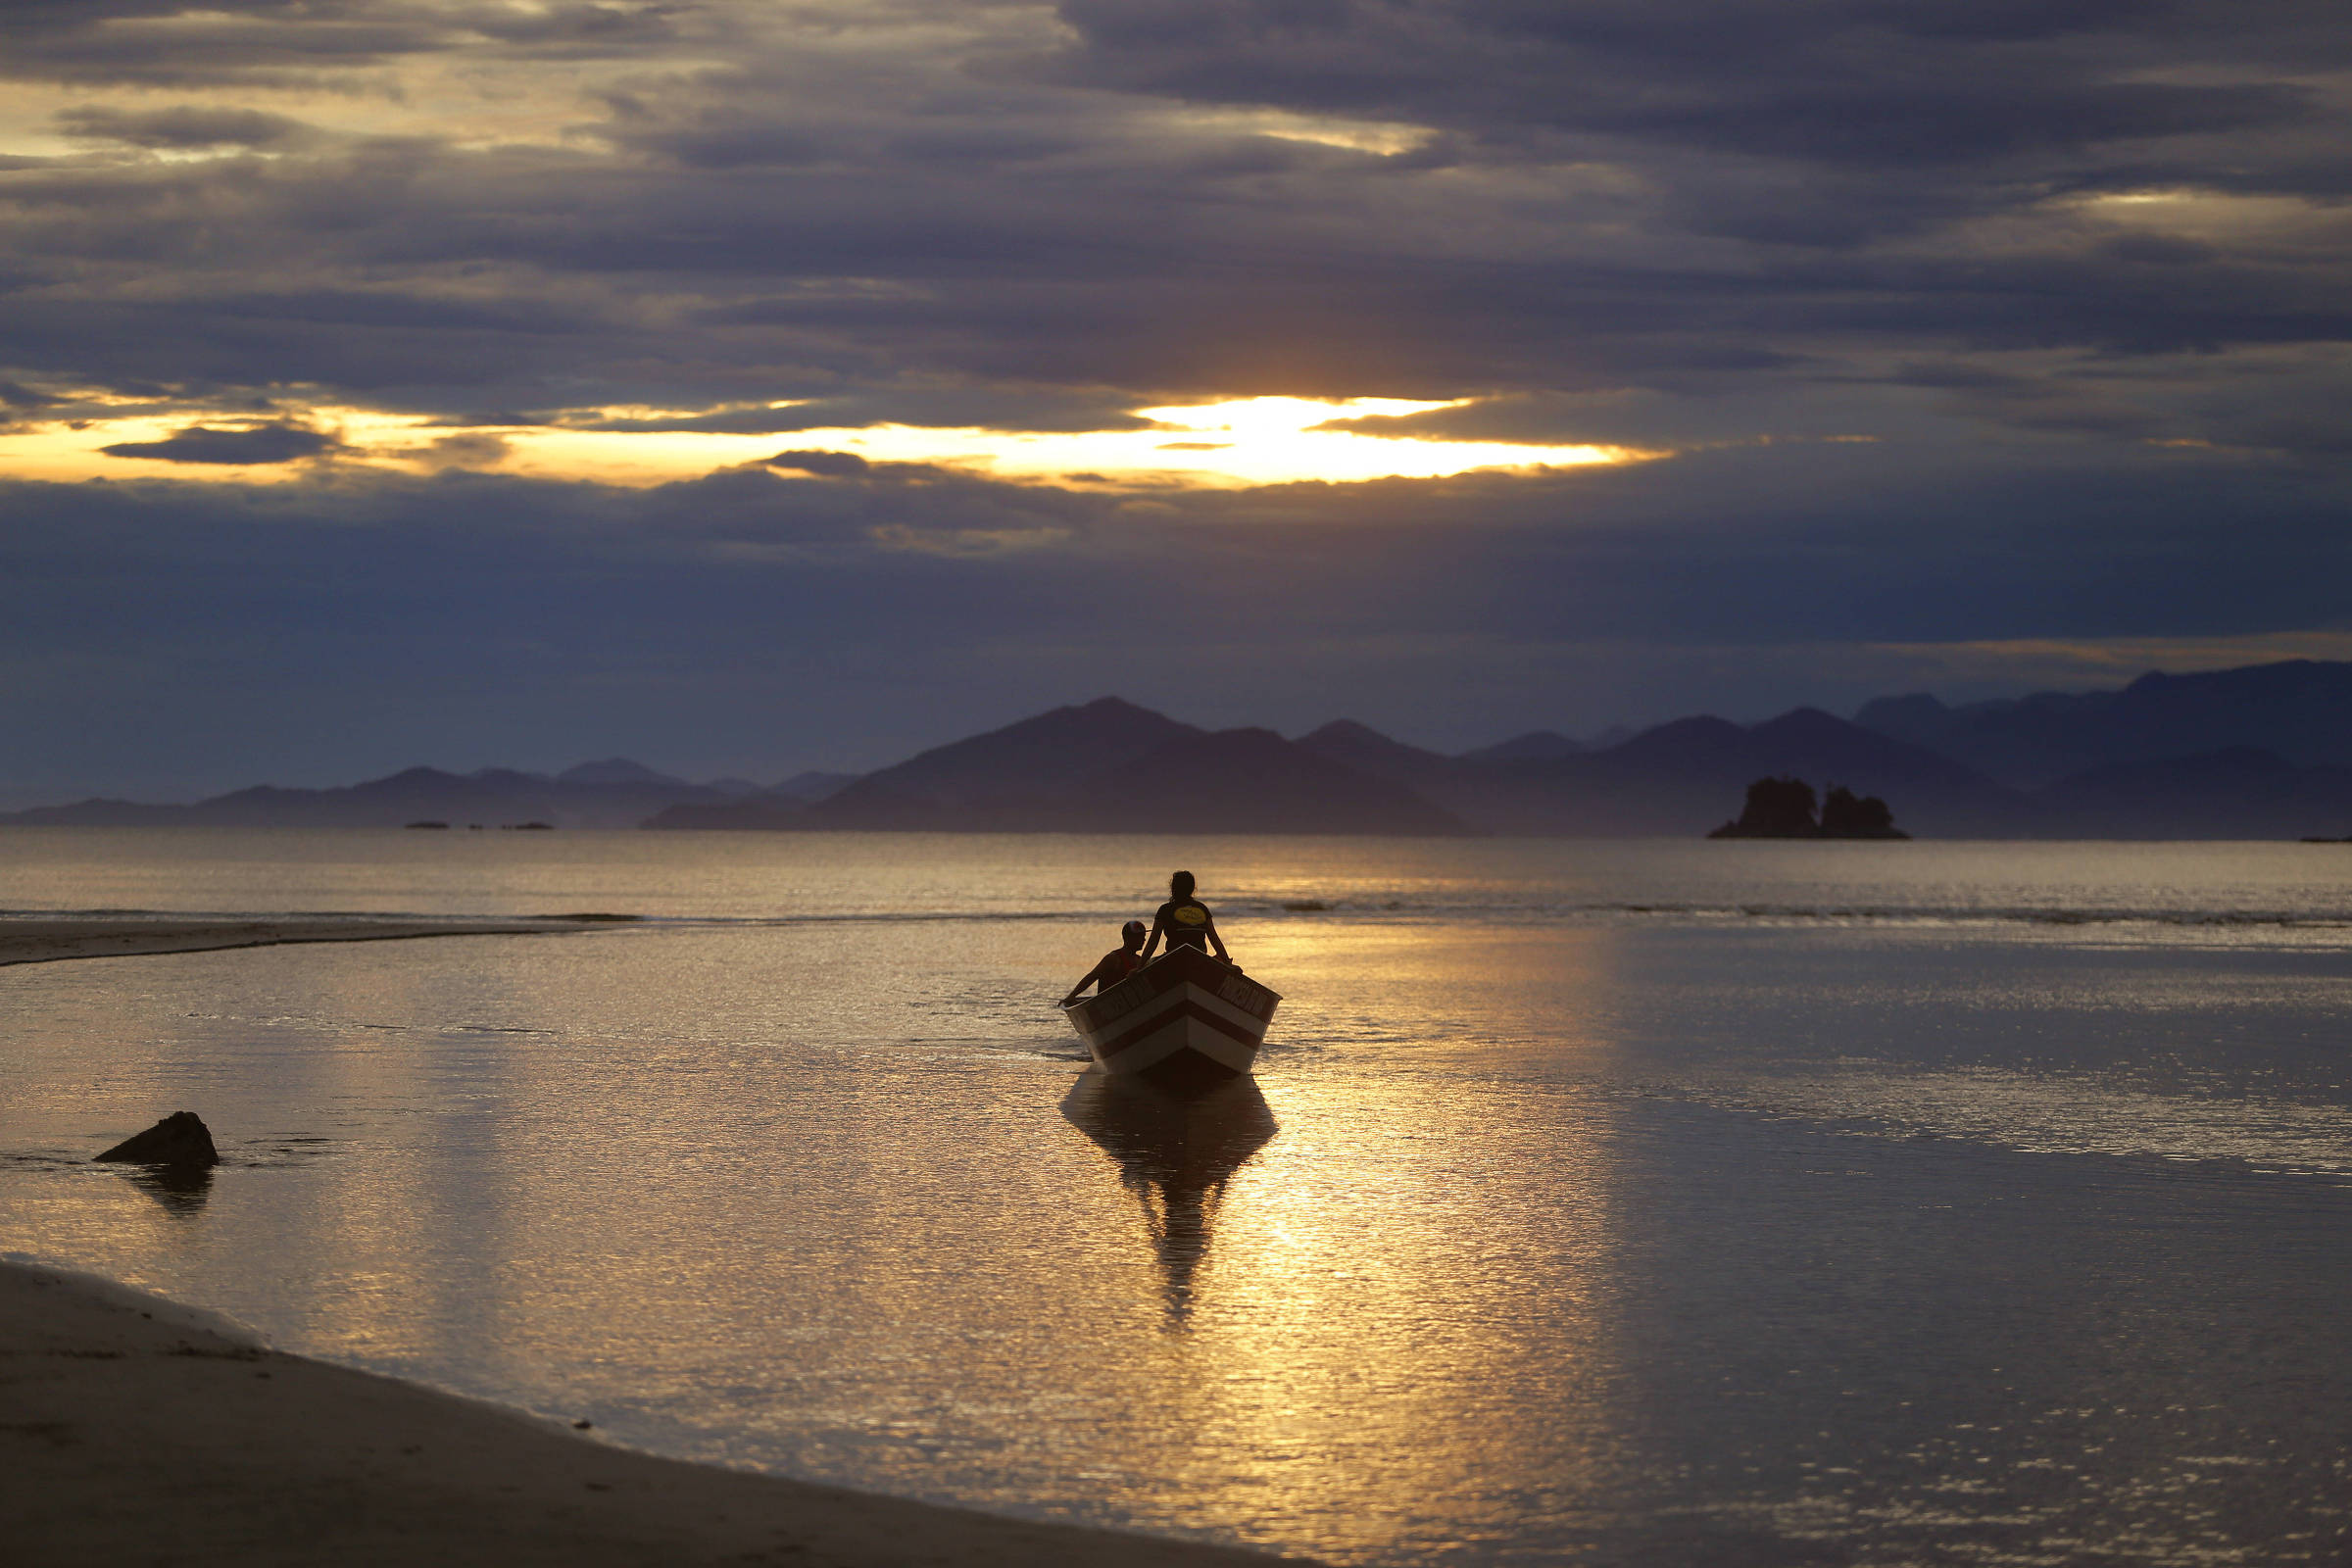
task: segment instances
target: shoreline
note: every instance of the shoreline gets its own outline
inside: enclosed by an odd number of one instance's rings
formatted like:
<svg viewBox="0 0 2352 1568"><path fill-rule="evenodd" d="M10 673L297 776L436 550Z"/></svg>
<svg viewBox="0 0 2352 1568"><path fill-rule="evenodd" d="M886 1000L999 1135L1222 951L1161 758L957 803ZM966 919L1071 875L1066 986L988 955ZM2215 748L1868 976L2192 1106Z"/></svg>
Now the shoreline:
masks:
<svg viewBox="0 0 2352 1568"><path fill-rule="evenodd" d="M455 936L562 934L612 922L612 916L558 916L483 919L345 915L246 918L151 916L15 916L0 917L0 966L97 957L147 956L311 943L409 940Z"/></svg>
<svg viewBox="0 0 2352 1568"><path fill-rule="evenodd" d="M611 1446L551 1420L413 1384L271 1350L227 1321L95 1276L0 1257L0 1511L28 1561L170 1561L178 1565L358 1563L595 1568L759 1562L828 1563L862 1568L948 1563L1009 1567L1049 1561L1085 1568L1263 1568L1306 1562L1247 1549L1008 1517L650 1455Z"/></svg>

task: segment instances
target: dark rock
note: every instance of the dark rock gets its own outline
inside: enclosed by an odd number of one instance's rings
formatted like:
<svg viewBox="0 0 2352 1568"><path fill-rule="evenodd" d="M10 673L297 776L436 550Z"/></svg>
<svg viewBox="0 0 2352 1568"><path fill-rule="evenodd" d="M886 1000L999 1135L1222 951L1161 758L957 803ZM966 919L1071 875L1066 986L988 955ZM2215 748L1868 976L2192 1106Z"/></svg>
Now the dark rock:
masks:
<svg viewBox="0 0 2352 1568"><path fill-rule="evenodd" d="M1910 837L1894 827L1891 808L1878 796L1858 796L1842 786L1832 786L1822 804L1819 835L1824 838L1850 839L1901 840Z"/></svg>
<svg viewBox="0 0 2352 1568"><path fill-rule="evenodd" d="M97 1161L115 1161L152 1165L202 1168L217 1164L220 1159L207 1127L195 1113L183 1110L173 1113L143 1132L95 1156Z"/></svg>
<svg viewBox="0 0 2352 1568"><path fill-rule="evenodd" d="M1839 839L1905 840L1911 836L1895 828L1890 808L1878 796L1857 796L1844 786L1832 786L1816 812L1816 798L1810 785L1800 778L1782 776L1755 779L1748 787L1741 816L1715 829L1709 838Z"/></svg>
<svg viewBox="0 0 2352 1568"><path fill-rule="evenodd" d="M1749 783L1741 816L1715 829L1709 838L1810 838L1819 836L1815 794L1810 784L1794 777L1768 777Z"/></svg>

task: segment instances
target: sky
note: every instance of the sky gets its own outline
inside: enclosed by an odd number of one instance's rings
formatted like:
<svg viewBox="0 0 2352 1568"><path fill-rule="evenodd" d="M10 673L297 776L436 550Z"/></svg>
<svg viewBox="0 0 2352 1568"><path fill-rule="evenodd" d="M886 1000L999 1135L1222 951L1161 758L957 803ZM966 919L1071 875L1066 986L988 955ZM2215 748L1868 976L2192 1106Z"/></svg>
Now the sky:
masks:
<svg viewBox="0 0 2352 1568"><path fill-rule="evenodd" d="M616 753L694 776L866 767L1056 705L1116 693L1197 723L1302 729L1344 715L1441 750L1710 711L1741 719L1922 689L1955 700L2297 657L2351 658L2352 21L2313 0L1068 0L1063 4L710 0L5 0L0 47L0 805L100 793L177 800L256 782L341 783L410 765L553 767Z"/></svg>

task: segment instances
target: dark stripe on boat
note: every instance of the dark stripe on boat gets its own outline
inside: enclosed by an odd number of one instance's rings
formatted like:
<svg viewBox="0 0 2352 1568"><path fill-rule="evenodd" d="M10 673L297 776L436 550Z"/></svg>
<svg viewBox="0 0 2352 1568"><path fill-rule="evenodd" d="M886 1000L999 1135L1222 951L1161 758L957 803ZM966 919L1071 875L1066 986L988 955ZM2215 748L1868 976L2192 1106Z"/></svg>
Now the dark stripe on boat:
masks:
<svg viewBox="0 0 2352 1568"><path fill-rule="evenodd" d="M1105 1041L1098 1048L1103 1057L1111 1056L1148 1038L1165 1026L1187 1018L1199 1021L1253 1051L1261 1045L1262 1038L1246 1032L1188 997L1173 1007L1158 1011L1136 1027L1112 1039Z"/></svg>

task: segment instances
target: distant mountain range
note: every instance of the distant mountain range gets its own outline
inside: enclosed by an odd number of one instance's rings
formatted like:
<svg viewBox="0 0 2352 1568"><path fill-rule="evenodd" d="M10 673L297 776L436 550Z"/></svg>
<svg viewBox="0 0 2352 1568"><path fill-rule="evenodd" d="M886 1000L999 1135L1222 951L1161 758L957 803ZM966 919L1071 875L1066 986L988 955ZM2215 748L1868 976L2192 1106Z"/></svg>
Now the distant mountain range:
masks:
<svg viewBox="0 0 2352 1568"><path fill-rule="evenodd" d="M1936 753L1873 732L1817 710L1801 709L1753 727L1706 716L1663 724L1604 750L1559 755L1449 758L1400 745L1354 723L1328 724L1298 744L1412 789L1477 830L1514 834L1583 836L1697 835L1738 812L1748 783L1759 777L1788 774L1887 799L1905 829L1927 836L1994 836L2021 832L2031 813L2024 797Z"/></svg>
<svg viewBox="0 0 2352 1568"><path fill-rule="evenodd" d="M1460 834L1467 824L1404 785L1359 769L1262 728L1208 732L1112 697L1083 706L1064 708L930 751L849 783L820 801L802 803L761 797L714 806L684 802L648 821L648 827L971 831L1188 832Z"/></svg>
<svg viewBox="0 0 2352 1568"><path fill-rule="evenodd" d="M473 825L689 829L1462 834L1696 837L1735 812L1754 778L1787 775L1887 800L1900 826L1921 837L2283 838L2352 835L2352 664L2296 662L2193 675L2148 674L2119 690L1948 706L1927 694L1875 699L1850 721L1807 708L1750 726L1705 715L1582 740L1544 730L1454 756L1419 749L1344 719L1291 740L1264 729L1204 730L1112 697L1053 710L865 774L805 773L771 787L732 778L698 785L617 758L551 775L493 768L462 775L421 767L340 789L253 788L179 807L98 800L0 815L0 824L317 826Z"/></svg>
<svg viewBox="0 0 2352 1568"><path fill-rule="evenodd" d="M821 799L854 775L804 773L769 790L742 780L699 785L663 774L622 758L579 765L554 775L492 767L462 775L422 766L348 787L308 789L258 786L188 805L156 805L102 799L0 814L0 824L33 825L318 827L380 827L435 822L454 827L512 828L531 824L579 829L632 829L665 808L685 805L720 806L739 799L804 802Z"/></svg>
<svg viewBox="0 0 2352 1568"><path fill-rule="evenodd" d="M2183 675L2150 672L2116 691L2052 693L1951 707L1927 694L1875 699L1855 715L1864 727L1945 755L2010 786L2035 790L2089 770L2250 748L2301 766L2352 767L2352 663L2296 661Z"/></svg>

